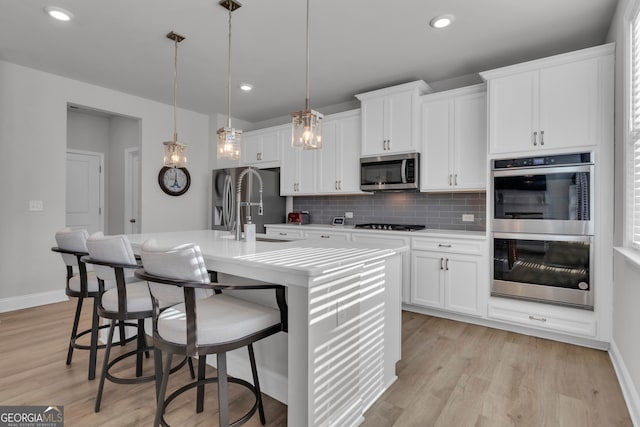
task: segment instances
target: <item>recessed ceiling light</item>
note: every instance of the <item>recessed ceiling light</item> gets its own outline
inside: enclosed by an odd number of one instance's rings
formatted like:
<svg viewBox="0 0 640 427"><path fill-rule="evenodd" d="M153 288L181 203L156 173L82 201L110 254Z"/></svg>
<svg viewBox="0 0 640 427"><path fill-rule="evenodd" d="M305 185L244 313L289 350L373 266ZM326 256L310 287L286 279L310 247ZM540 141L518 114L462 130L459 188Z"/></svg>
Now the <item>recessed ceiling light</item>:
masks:
<svg viewBox="0 0 640 427"><path fill-rule="evenodd" d="M440 29L448 27L454 20L454 16L449 14L444 14L446 15L441 15L434 18L430 21L430 26L436 29Z"/></svg>
<svg viewBox="0 0 640 427"><path fill-rule="evenodd" d="M252 90L253 88L254 87L250 84L246 83L243 83L239 86L241 90L247 92Z"/></svg>
<svg viewBox="0 0 640 427"><path fill-rule="evenodd" d="M44 9L47 14L55 19L62 21L70 21L73 16L70 12L61 8L52 6L49 6Z"/></svg>

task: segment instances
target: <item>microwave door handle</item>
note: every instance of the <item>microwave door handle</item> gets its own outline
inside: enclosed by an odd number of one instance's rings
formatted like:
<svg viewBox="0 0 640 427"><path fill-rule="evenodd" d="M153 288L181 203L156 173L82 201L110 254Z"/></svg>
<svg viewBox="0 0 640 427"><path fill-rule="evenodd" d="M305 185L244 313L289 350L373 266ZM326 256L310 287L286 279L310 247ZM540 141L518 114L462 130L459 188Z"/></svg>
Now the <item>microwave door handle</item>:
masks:
<svg viewBox="0 0 640 427"><path fill-rule="evenodd" d="M402 159L401 170L401 181L404 185L407 181L406 174L407 165L407 161L405 158L403 161Z"/></svg>

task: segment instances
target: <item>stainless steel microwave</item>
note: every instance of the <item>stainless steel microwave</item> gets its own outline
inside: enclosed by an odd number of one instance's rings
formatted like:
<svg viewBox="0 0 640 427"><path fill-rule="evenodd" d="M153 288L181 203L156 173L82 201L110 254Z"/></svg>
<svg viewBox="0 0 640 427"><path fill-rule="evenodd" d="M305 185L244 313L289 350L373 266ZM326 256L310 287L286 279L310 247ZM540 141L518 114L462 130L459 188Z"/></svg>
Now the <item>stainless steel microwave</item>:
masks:
<svg viewBox="0 0 640 427"><path fill-rule="evenodd" d="M419 153L408 153L402 154L362 158L360 160L360 170L361 190L366 191L412 190L417 190L419 185Z"/></svg>

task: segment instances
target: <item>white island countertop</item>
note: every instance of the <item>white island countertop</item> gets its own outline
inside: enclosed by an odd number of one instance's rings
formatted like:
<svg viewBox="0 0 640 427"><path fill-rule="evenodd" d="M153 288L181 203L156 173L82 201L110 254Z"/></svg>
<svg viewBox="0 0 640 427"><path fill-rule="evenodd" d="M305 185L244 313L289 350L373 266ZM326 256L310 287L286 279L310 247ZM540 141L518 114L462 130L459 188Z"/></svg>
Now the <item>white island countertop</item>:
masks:
<svg viewBox="0 0 640 427"><path fill-rule="evenodd" d="M195 243L200 246L207 268L224 274L287 286L288 331L269 337L255 344L262 391L287 404L287 425L308 427L325 426L355 427L362 424L364 411L396 380L395 367L401 356L401 311L402 253L409 250L409 245L318 240L260 241L253 242L235 241L228 231L199 230L195 231L165 232L128 235L136 252L147 239L155 239L159 245L173 246L186 243ZM229 353L229 374L252 381L249 365L244 351L239 349Z"/></svg>
<svg viewBox="0 0 640 427"><path fill-rule="evenodd" d="M292 240L284 240L274 239L270 236L258 235L258 239L267 239L253 242L236 241L233 235L228 232L215 230L196 230L188 231L139 234L129 236L131 243L136 251L147 239L154 239L161 245L173 246L186 243L195 243L199 245L209 269L219 271L225 270L229 273L245 277L254 276L243 273L249 273L252 267L258 267L263 273L267 270L277 274L286 274L292 276L301 276L306 278L326 274L334 270L346 268L358 263L368 262L402 252L408 251L410 247L383 243L377 244L296 239ZM288 285L305 285L309 282L305 280L287 280ZM265 281L273 280L268 277L261 276L252 278ZM224 263L224 269L215 268L217 263Z"/></svg>

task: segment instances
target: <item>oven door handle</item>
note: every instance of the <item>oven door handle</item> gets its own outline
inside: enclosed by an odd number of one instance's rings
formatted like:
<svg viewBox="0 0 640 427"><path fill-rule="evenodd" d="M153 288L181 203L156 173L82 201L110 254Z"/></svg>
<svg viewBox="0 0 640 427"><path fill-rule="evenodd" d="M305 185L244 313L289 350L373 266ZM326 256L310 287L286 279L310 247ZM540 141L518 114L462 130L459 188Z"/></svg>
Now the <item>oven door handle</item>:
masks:
<svg viewBox="0 0 640 427"><path fill-rule="evenodd" d="M406 174L407 166L407 160L405 159L406 160L402 160L401 169L401 182L404 184L408 183L407 182Z"/></svg>
<svg viewBox="0 0 640 427"><path fill-rule="evenodd" d="M550 167L544 166L536 167L516 168L493 170L491 174L495 177L522 176L525 175L547 175L557 173L594 172L594 165L589 164L587 165L576 165L554 166Z"/></svg>
<svg viewBox="0 0 640 427"><path fill-rule="evenodd" d="M516 233L494 232L492 233L493 239L522 240L535 240L558 241L583 242L593 242L593 236L587 235L570 235L562 234L558 235L554 234L526 233Z"/></svg>

